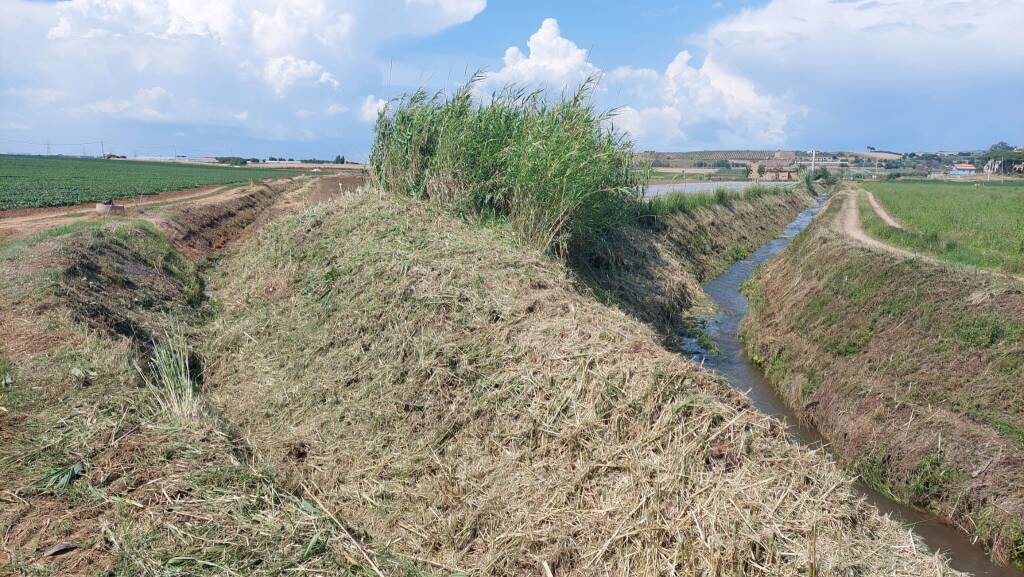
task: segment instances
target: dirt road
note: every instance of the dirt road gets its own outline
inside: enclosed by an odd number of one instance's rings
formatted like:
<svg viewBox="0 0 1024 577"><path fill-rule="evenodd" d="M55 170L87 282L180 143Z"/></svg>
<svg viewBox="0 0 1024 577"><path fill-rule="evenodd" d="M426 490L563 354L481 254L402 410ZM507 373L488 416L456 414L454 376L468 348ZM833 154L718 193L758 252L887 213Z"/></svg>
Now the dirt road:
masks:
<svg viewBox="0 0 1024 577"><path fill-rule="evenodd" d="M95 211L95 203L90 203L64 207L51 207L36 209L23 209L4 212L0 212L0 240L9 240L23 238L42 231L80 221L101 218ZM129 199L118 201L119 205L125 206L127 216L141 216L147 208L208 200L217 201L227 199L241 191L243 185L214 185L179 191L172 191L142 198Z"/></svg>
<svg viewBox="0 0 1024 577"><path fill-rule="evenodd" d="M154 209L166 207L200 207L231 202L251 192L248 185L214 185L179 191L174 191L146 197L117 201L126 208L126 216L142 218L158 224L163 220ZM95 212L95 205L90 203L64 207L51 207L36 209L23 209L0 212L0 241L24 238L52 228L63 226L76 222L103 218ZM289 189L280 201L289 208L302 207L320 202L347 188L356 188L366 179L361 175L339 174L332 173L319 177L300 177L293 179L276 179L264 182L274 185L289 185Z"/></svg>
<svg viewBox="0 0 1024 577"><path fill-rule="evenodd" d="M878 201L871 191L865 191L869 202L875 212L885 223L894 228L901 229L905 228L896 219L892 217Z"/></svg>
<svg viewBox="0 0 1024 577"><path fill-rule="evenodd" d="M919 260L939 266L964 268L975 272L1005 279L1013 279L1024 283L1024 276L1014 275L1006 273L951 263L937 258L896 247L880 241L867 234L862 225L858 203L858 194L863 191L855 188L846 190L840 193L841 197L834 200L843 202L841 211L835 221L835 227L848 237L872 249L888 253L902 258ZM902 229L903 226L886 214L881 206L869 192L864 191L868 196L869 203L880 217L890 225Z"/></svg>

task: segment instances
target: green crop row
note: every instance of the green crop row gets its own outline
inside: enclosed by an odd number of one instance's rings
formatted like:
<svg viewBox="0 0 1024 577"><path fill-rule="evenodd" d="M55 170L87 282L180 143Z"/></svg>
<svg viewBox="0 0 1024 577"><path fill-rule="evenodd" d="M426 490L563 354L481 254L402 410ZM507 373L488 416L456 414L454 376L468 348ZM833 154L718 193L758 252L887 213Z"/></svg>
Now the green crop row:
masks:
<svg viewBox="0 0 1024 577"><path fill-rule="evenodd" d="M276 169L252 169L239 167L194 165L175 163L60 157L0 156L0 210L69 205L130 197L211 185L242 183L257 179L293 176L298 172Z"/></svg>

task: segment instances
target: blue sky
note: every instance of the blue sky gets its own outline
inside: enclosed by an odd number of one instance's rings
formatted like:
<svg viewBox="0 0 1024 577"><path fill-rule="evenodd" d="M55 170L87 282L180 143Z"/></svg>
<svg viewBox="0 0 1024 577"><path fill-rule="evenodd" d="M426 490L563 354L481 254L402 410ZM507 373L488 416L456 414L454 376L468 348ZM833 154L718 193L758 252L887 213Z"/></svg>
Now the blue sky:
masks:
<svg viewBox="0 0 1024 577"><path fill-rule="evenodd" d="M138 156L171 154L366 158L376 109L388 99L423 85L431 89L450 88L479 67L491 73L481 92L512 82L563 90L596 73L601 79L595 99L599 107L620 109L614 125L630 133L640 149L783 148L928 150L982 148L1000 139L1024 145L1024 117L1019 112L1024 86L1024 36L1016 29L1024 19L1024 0L737 0L674 2L423 0L82 0L45 2L4 0L4 18L0 19L0 152L43 152L48 141L52 151L69 154L98 153L101 139L108 151Z"/></svg>

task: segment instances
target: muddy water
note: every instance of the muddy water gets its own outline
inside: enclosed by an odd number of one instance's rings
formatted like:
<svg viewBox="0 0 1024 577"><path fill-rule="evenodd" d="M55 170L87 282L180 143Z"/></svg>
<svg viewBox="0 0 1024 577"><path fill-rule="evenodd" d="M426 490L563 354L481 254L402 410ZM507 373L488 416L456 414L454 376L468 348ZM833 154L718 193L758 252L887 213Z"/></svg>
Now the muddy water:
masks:
<svg viewBox="0 0 1024 577"><path fill-rule="evenodd" d="M752 273L757 266L782 251L792 238L808 225L820 207L820 203L802 212L785 230L782 236L764 245L745 260L735 263L720 276L705 284L704 289L718 307L718 313L706 324L705 331L718 347L718 353L708 355L692 342L688 342L684 348L698 362L724 376L734 387L747 393L756 407L763 412L775 416L786 423L792 435L802 443L816 447L824 446L824 440L814 428L801 423L778 394L775 388L767 382L761 371L747 356L739 337L739 324L747 310L747 299L739 290L741 285ZM1008 568L994 565L980 546L972 544L968 536L935 516L901 505L866 487L858 486L859 492L880 510L901 521L920 535L932 550L940 550L949 557L952 567L979 576L1024 577L1024 573Z"/></svg>

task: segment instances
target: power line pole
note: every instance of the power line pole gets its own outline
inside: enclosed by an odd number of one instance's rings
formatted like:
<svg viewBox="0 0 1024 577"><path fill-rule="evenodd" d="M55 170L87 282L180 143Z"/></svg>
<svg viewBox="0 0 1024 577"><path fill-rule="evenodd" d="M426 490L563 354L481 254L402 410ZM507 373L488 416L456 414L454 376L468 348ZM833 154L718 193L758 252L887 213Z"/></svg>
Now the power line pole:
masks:
<svg viewBox="0 0 1024 577"><path fill-rule="evenodd" d="M48 138L46 145L45 144L46 151L46 155L49 156L51 155L51 145L49 140Z"/></svg>
<svg viewBox="0 0 1024 577"><path fill-rule="evenodd" d="M105 157L104 143L101 139L100 143L101 145L101 157Z"/></svg>

